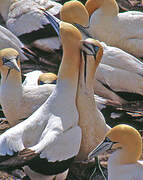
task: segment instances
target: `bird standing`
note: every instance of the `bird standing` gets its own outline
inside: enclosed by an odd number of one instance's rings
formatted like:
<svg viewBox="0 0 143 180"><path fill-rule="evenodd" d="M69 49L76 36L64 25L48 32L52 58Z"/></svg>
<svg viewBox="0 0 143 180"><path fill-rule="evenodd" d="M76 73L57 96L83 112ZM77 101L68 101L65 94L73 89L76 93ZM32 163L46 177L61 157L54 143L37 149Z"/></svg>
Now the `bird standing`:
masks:
<svg viewBox="0 0 143 180"><path fill-rule="evenodd" d="M80 147L81 139L81 130L78 124L78 112L76 106L76 96L78 80L80 60L80 45L81 35L79 31L72 25L67 23L61 22L59 27L60 31L60 35L63 46L63 53L64 51L62 62L59 71L58 76L58 80L55 89L45 103L26 120L12 128L7 131L0 136L0 150L1 158L0 169L6 170L11 169L17 168L26 165L28 165L32 171L43 174L48 175L58 176L59 173L66 171L69 167L74 158L78 153ZM29 175L31 179L37 179L33 172ZM40 179L42 179L42 175L41 175Z"/></svg>

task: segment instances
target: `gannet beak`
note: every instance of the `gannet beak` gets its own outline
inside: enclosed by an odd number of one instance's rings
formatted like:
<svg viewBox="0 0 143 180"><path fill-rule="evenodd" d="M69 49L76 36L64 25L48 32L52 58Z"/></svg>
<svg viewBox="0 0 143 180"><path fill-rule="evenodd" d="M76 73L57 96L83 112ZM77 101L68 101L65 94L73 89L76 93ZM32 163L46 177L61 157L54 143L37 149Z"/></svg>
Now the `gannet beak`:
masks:
<svg viewBox="0 0 143 180"><path fill-rule="evenodd" d="M99 155L103 154L104 153L108 150L110 150L115 143L118 143L116 142L112 142L109 138L105 138L105 140L100 143L93 151L89 153L88 158L89 159L91 159L98 156Z"/></svg>
<svg viewBox="0 0 143 180"><path fill-rule="evenodd" d="M60 20L54 16L50 13L46 11L44 11L44 14L51 24L55 30L58 36L60 37L59 28L59 26Z"/></svg>
<svg viewBox="0 0 143 180"><path fill-rule="evenodd" d="M99 51L99 46L97 46L85 40L81 40L82 48L82 50L86 52L87 55L94 56L95 61L96 60L96 56L98 51Z"/></svg>
<svg viewBox="0 0 143 180"><path fill-rule="evenodd" d="M19 72L20 72L20 69L17 63L17 62L16 58L14 58L7 60L5 58L1 59L3 60L3 65L9 67L10 69L14 69Z"/></svg>
<svg viewBox="0 0 143 180"><path fill-rule="evenodd" d="M85 35L86 38L92 38L92 37L86 29L87 28L89 27L83 27L82 25L75 23L74 22L75 27L84 35Z"/></svg>

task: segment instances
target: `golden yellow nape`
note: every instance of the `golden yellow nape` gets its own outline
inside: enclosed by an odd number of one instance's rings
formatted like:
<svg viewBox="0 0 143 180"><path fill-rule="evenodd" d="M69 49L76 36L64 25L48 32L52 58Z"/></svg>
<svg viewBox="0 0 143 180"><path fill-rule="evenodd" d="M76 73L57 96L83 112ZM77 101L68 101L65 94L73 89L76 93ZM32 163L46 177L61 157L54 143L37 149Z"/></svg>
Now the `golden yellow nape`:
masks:
<svg viewBox="0 0 143 180"><path fill-rule="evenodd" d="M64 46L64 44L67 44L69 47L70 45L70 44L68 40L70 39L71 40L72 38L72 43L74 43L74 40L81 40L82 38L80 31L75 27L71 24L65 22L61 22L60 25L60 32L61 40Z"/></svg>
<svg viewBox="0 0 143 180"><path fill-rule="evenodd" d="M85 6L89 14L90 17L94 11L99 8L100 8L101 4L102 4L102 0L87 0L87 3L86 1Z"/></svg>
<svg viewBox="0 0 143 180"><path fill-rule="evenodd" d="M106 136L113 142L116 142L120 144L121 148L125 149L128 154L123 160L126 163L136 163L139 159L141 155L142 151L142 140L141 136L138 131L134 128L128 125L122 124L116 126L109 131Z"/></svg>
<svg viewBox="0 0 143 180"><path fill-rule="evenodd" d="M112 11L112 7L116 13L117 12L119 11L118 6L118 5L115 0L87 0L87 3L86 1L85 6L89 14L90 17L96 9L101 8L105 8L106 10L111 8L111 12Z"/></svg>
<svg viewBox="0 0 143 180"><path fill-rule="evenodd" d="M71 23L75 23L79 24L83 26L88 26L89 22L89 16L87 11L85 7L81 2L77 1L68 1L70 2L66 2L63 6L61 10L60 15L61 20L67 22Z"/></svg>
<svg viewBox="0 0 143 180"><path fill-rule="evenodd" d="M6 58L13 56L11 55L15 56L18 56L19 54L15 49L11 48L7 48L0 50L0 57L8 57Z"/></svg>
<svg viewBox="0 0 143 180"><path fill-rule="evenodd" d="M40 82L42 82L46 84L47 82L47 84L55 82L57 79L57 75L53 73L44 73L40 75L38 79L38 84L39 86Z"/></svg>

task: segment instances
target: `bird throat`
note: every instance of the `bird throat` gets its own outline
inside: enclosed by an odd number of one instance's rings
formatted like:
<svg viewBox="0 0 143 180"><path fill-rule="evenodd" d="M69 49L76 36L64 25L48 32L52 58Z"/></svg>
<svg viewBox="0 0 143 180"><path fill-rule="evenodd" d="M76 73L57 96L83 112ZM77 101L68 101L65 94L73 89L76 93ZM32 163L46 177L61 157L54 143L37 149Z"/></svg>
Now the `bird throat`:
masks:
<svg viewBox="0 0 143 180"><path fill-rule="evenodd" d="M85 62L84 67L84 81L86 85L86 81L87 71L87 57L85 52L83 50L84 62Z"/></svg>
<svg viewBox="0 0 143 180"><path fill-rule="evenodd" d="M8 69L8 70L5 81L6 81L10 73L11 69Z"/></svg>

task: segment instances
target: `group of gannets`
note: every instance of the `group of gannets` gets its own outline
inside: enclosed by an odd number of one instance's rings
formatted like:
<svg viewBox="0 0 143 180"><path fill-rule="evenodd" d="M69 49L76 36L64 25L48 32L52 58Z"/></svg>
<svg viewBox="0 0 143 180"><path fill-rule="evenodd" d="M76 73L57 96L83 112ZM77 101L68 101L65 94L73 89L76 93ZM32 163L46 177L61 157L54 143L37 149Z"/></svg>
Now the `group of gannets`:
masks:
<svg viewBox="0 0 143 180"><path fill-rule="evenodd" d="M102 42L101 41L101 45L102 45L104 49L102 59L97 69L94 82L94 90L95 94L99 94L98 95L111 100L116 104L121 104L121 105L126 103L129 101L138 101L143 99L143 90L142 92L143 86L142 79L143 71L143 63L134 56L118 48L109 46ZM73 24L75 23L79 24L83 26L87 26L89 22L86 20L90 17L88 17L87 11L83 5L79 3L71 2L66 2L60 12L61 18L61 19L65 21ZM87 38L92 36L84 31L87 30L80 27L79 27L81 32L83 36L83 38ZM57 18L57 22L59 21ZM82 16L79 15L82 14Z"/></svg>
<svg viewBox="0 0 143 180"><path fill-rule="evenodd" d="M80 46L81 34L76 28L69 24L62 22L60 24L60 35L63 47L63 57L59 72L56 86L50 97L46 101L44 104L27 119L7 131L0 136L0 154L4 156L10 156L7 161L1 162L1 169L10 169L12 168L10 164L12 163L13 168L20 167L26 165L28 165L32 170L37 172L36 174L41 172L46 175L56 175L67 170L74 158L77 154L79 150L80 146L81 138L81 130L78 125L78 112L76 106L76 94L77 90L79 69L80 61ZM34 172L31 172L29 175L31 179L35 179ZM72 47L75 53L69 55L70 50ZM65 103L60 104L65 98ZM14 152L18 152L17 156ZM2 164L6 164L3 166Z"/></svg>
<svg viewBox="0 0 143 180"><path fill-rule="evenodd" d="M133 128L126 125L119 125L111 129L106 123L102 114L98 109L94 97L94 93L99 86L99 92L104 88L107 90L102 92L104 98L104 93L108 91L116 97L120 92L129 92L142 95L142 63L136 58L117 48L111 47L92 38L90 31L86 34L87 28L81 32L72 24L76 23L84 26L88 26L88 13L84 6L79 1L74 1L65 4L61 10L61 21L57 20L49 13L42 13L42 9L40 9L43 17L47 18L54 27L60 38L63 48L63 56L57 79L52 73L48 81L47 74L39 73L32 86L27 79L22 85L19 53L12 48L8 48L0 50L0 70L2 76L0 90L0 101L4 112L11 126L14 126L0 136L0 170L11 170L23 167L28 176L32 179L42 180L51 179L62 180L66 178L70 166L74 159L79 160L85 160L89 154L89 158L96 156L104 151L113 147L120 148L113 153L109 159L108 166L108 176L109 180L121 179L119 180L136 179L141 180L143 175L142 170L143 168L142 163L138 163L142 150L142 144L140 134ZM124 81L127 75L130 79L125 82L134 81L132 86L125 84L122 89L123 83L119 77L120 74ZM54 81L58 81L56 85L49 84ZM126 101L119 98L117 100L122 103ZM113 77L117 76L119 80L115 81ZM104 139L103 144L98 145ZM88 154L96 146L95 150ZM133 145L132 140L137 146ZM114 4L116 2L109 0ZM129 87L130 91L124 88L128 88ZM105 8L101 8L104 10L107 12ZM38 85L47 83L46 85Z"/></svg>
<svg viewBox="0 0 143 180"><path fill-rule="evenodd" d="M55 85L51 84L47 84L40 86L27 86L22 84L21 72L20 67L20 60L19 53L15 50L11 48L7 48L0 51L0 67L1 77L0 96L0 100L3 111L7 119L7 120L11 126L15 125L28 117L43 104L52 92L55 87Z"/></svg>

